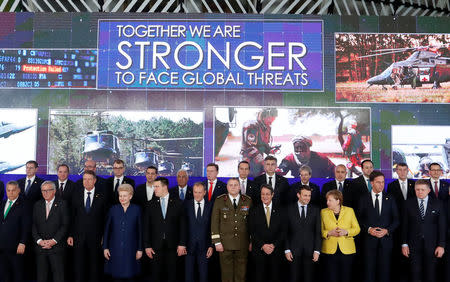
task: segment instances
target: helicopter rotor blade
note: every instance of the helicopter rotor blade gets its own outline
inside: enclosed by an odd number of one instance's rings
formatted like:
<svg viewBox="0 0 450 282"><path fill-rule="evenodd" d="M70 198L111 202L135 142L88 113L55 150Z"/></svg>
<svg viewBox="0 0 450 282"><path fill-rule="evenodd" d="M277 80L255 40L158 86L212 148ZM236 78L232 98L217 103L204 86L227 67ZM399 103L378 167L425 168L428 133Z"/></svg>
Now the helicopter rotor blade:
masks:
<svg viewBox="0 0 450 282"><path fill-rule="evenodd" d="M404 50L397 50L399 51L384 52L385 53L375 54L367 55L363 56L359 56L358 59L363 58L378 56L390 54L399 53L404 52Z"/></svg>

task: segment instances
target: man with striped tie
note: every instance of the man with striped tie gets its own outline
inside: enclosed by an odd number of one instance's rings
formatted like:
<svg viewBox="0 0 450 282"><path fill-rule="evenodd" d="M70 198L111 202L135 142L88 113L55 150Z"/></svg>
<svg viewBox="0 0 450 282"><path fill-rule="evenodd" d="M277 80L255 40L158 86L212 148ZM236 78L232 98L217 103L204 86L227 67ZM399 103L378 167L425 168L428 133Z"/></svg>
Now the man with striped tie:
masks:
<svg viewBox="0 0 450 282"><path fill-rule="evenodd" d="M421 179L415 183L415 191L417 198L408 199L403 210L402 239L402 252L405 257L409 258L410 262L410 281L423 281L436 282L436 268L437 260L443 257L446 237L446 218L442 203L438 200L429 196L431 190L429 180Z"/></svg>

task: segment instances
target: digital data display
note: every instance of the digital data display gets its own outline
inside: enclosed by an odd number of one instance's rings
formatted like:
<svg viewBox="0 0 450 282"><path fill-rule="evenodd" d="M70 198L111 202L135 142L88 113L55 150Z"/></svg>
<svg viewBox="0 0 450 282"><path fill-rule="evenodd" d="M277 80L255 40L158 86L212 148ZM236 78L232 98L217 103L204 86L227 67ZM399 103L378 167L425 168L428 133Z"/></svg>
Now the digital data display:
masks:
<svg viewBox="0 0 450 282"><path fill-rule="evenodd" d="M66 49L62 50L58 49L2 49L0 52L0 88L96 88L97 51L93 49Z"/></svg>

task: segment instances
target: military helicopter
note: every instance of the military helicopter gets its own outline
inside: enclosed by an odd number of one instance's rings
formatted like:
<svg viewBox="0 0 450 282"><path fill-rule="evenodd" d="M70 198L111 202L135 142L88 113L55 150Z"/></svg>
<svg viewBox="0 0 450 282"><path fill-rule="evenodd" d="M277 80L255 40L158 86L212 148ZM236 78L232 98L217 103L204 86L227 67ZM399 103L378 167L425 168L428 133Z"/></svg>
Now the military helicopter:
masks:
<svg viewBox="0 0 450 282"><path fill-rule="evenodd" d="M118 137L114 135L112 131L102 130L100 131L93 131L89 132L84 136L83 155L83 160L94 160L101 163L105 163L112 164L114 160L120 158L120 152L119 141Z"/></svg>
<svg viewBox="0 0 450 282"><path fill-rule="evenodd" d="M425 84L433 84L433 89L441 88L440 83L446 82L450 81L450 57L443 57L440 51L443 48L447 49L450 44L445 44L438 46L431 46L433 45L405 48L380 49L370 52L382 52L380 53L357 57L360 59L397 53L414 51L406 60L394 62L386 69L381 73L367 80L368 88L374 85L381 85L384 90L388 90L384 85L393 85L393 89L397 89L397 86L410 85L414 89Z"/></svg>
<svg viewBox="0 0 450 282"><path fill-rule="evenodd" d="M134 168L133 175L145 175L145 169L150 166L154 166L158 168L158 174L164 176L170 176L175 174L176 172L174 163L178 163L177 159L185 159L184 163L179 167L183 169L189 168L188 173L193 171L194 165L189 162L189 160L201 159L203 157L186 157L185 154L169 150L165 151L159 146L151 146L151 144L162 142L170 142L186 140L199 140L203 137L183 137L181 138L161 138L157 139L153 138L123 138L126 139L131 139L133 142L133 159L129 161ZM135 146L135 141L141 142L140 146Z"/></svg>
<svg viewBox="0 0 450 282"><path fill-rule="evenodd" d="M35 125L20 125L12 123L6 122L0 122L0 138L5 138L5 139L11 136L12 135L22 132L34 126Z"/></svg>
<svg viewBox="0 0 450 282"><path fill-rule="evenodd" d="M25 163L21 164L13 164L8 162L2 161L0 161L0 174L3 174L17 169L23 166L25 166Z"/></svg>

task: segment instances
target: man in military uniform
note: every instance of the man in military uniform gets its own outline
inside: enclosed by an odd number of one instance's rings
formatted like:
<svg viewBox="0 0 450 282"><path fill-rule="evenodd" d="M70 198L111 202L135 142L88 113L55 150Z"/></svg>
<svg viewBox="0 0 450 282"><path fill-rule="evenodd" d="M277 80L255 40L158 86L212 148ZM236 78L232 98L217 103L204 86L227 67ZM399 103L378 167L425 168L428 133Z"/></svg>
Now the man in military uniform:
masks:
<svg viewBox="0 0 450 282"><path fill-rule="evenodd" d="M272 141L271 130L271 126L278 114L277 109L271 108L264 109L258 113L256 121L248 121L244 123L242 135L242 146L241 150L242 160L249 162L251 170L250 175L254 177L258 176L259 174L263 172L264 154L273 154L278 151L280 146L271 146Z"/></svg>
<svg viewBox="0 0 450 282"><path fill-rule="evenodd" d="M216 250L219 254L221 269L222 282L245 282L247 263L247 259L249 248L249 236L247 228L247 219L252 203L251 198L245 195L240 195L240 183L238 178L230 178L227 183L227 188L228 194L224 194L218 197L215 202L213 207L211 223L211 238Z"/></svg>

